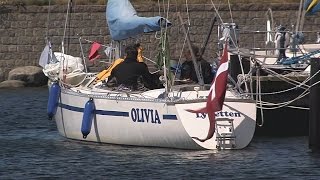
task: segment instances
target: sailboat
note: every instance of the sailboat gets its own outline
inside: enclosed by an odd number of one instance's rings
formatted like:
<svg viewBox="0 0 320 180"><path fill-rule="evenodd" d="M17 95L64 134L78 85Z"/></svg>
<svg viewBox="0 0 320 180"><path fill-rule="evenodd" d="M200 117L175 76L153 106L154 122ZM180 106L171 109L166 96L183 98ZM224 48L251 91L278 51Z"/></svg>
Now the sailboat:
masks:
<svg viewBox="0 0 320 180"><path fill-rule="evenodd" d="M256 63L257 63L261 66L262 70L268 74L270 74L270 70L276 73L284 75L289 73L296 72L308 74L310 73L310 59L313 57L318 57L320 54L320 49L319 44L320 40L319 31L317 34L317 39L314 40L315 43L311 43L307 44L304 43L304 34L303 29L305 17L316 14L320 9L320 2L317 0L301 0L299 8L297 22L295 26L292 26L292 29L282 25L275 26L272 9L271 11L270 7L267 12L266 31L266 48L258 48L254 47L249 51L251 52L246 54L254 58Z"/></svg>
<svg viewBox="0 0 320 180"><path fill-rule="evenodd" d="M223 58L225 62L220 65L215 79L212 84L191 84L173 85L170 80L166 66L167 56L163 56L164 88L141 91L123 91L106 88L101 81L97 83L97 74L86 72L85 61L86 57L81 58L83 62L79 65L79 59L60 53L50 53L49 58L54 57L55 61L49 60L44 67L44 71L51 81L50 86L48 104L48 118L55 120L59 133L67 138L76 140L124 145L173 148L201 150L206 149L243 149L252 141L256 124L256 103L250 98L242 95L227 85L228 59L227 46L225 46ZM161 31L171 25L167 18L159 17L139 17L129 0L109 0L107 4L107 20L113 41L121 41L134 36L152 32ZM216 107L219 100L221 107Z"/></svg>

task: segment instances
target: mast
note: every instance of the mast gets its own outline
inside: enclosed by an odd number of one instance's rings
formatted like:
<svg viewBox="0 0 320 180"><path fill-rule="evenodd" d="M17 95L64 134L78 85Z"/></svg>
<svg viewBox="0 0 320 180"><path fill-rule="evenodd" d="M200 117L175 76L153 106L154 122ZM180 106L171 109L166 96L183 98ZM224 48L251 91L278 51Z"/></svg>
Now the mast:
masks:
<svg viewBox="0 0 320 180"><path fill-rule="evenodd" d="M72 4L72 0L69 0L68 3L67 13L65 22L64 31L64 32L61 44L61 49L63 54L65 54L64 43L65 38L66 36L66 32L70 16L69 15L71 8Z"/></svg>
<svg viewBox="0 0 320 180"><path fill-rule="evenodd" d="M304 13L302 12L302 8L304 0L300 0L300 2L297 21L295 32L296 35L299 31L300 31L302 30L303 22L302 22L304 18Z"/></svg>

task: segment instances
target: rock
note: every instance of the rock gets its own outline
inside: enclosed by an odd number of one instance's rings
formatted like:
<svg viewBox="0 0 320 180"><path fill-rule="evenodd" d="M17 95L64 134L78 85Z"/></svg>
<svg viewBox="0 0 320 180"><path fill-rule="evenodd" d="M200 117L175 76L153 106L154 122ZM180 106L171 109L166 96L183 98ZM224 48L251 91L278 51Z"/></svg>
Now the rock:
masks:
<svg viewBox="0 0 320 180"><path fill-rule="evenodd" d="M0 83L0 89L3 88L16 88L25 87L26 83L26 82L18 80L6 80L8 81L4 81Z"/></svg>
<svg viewBox="0 0 320 180"><path fill-rule="evenodd" d="M47 84L48 80L48 79L44 74L42 70L42 68L35 66L25 66L23 67L19 67L14 69L9 72L8 80L15 80L24 81L26 84L26 86L43 86Z"/></svg>
<svg viewBox="0 0 320 180"><path fill-rule="evenodd" d="M5 79L5 73L3 69L1 67L0 70L0 82L4 81Z"/></svg>

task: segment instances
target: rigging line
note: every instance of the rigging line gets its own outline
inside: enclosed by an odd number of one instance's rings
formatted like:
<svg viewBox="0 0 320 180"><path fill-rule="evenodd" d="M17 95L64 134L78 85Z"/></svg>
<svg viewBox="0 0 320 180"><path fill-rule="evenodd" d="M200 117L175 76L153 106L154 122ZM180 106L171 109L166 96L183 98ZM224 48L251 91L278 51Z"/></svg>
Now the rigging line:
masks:
<svg viewBox="0 0 320 180"><path fill-rule="evenodd" d="M215 13L213 19L211 20L211 24L207 35L203 44L201 48L200 57L203 56L203 55L205 51L210 38L212 33L212 28L213 30L214 25L217 21L217 13ZM220 1L219 4L218 9L219 11L220 5Z"/></svg>
<svg viewBox="0 0 320 180"><path fill-rule="evenodd" d="M267 102L265 101L259 100L261 101L260 103L264 106L271 106L268 108L275 108L279 107L283 105L285 105L285 106L293 102L294 101L298 100L309 94L308 92L306 93L304 93L298 96L296 96L298 97L294 99L289 101L278 103Z"/></svg>
<svg viewBox="0 0 320 180"><path fill-rule="evenodd" d="M260 67L262 67L272 75L279 78L280 79L285 79L288 81L284 81L289 83L291 84L295 84L293 83L299 84L301 83L299 82L298 82L289 78L287 78L287 77L275 72L276 71L272 71L271 69L264 67L261 63L263 62L255 58L252 58L254 61L259 63L260 65ZM294 83L289 82L291 81L294 82ZM307 85L304 86L308 87Z"/></svg>
<svg viewBox="0 0 320 180"><path fill-rule="evenodd" d="M69 17L68 30L68 34L70 37L71 33L71 18L73 11L73 0L71 0L70 3L70 10ZM67 48L67 52L66 52L68 55L70 48L70 38L68 38Z"/></svg>
<svg viewBox="0 0 320 180"><path fill-rule="evenodd" d="M282 105L289 104L299 99L300 99L309 94L309 91L307 90L303 92L302 93L292 100L289 100L284 102L278 103L273 103L276 105ZM265 102L261 100L260 101L265 104L269 102Z"/></svg>
<svg viewBox="0 0 320 180"><path fill-rule="evenodd" d="M302 12L302 5L304 0L300 0L299 10L297 20L296 28L295 33L296 33L296 35L299 30L300 23L302 16L301 18Z"/></svg>
<svg viewBox="0 0 320 180"><path fill-rule="evenodd" d="M299 99L300 99L309 94L310 93L307 93L303 94L296 98L290 101L289 101L285 104L280 105L276 107L269 107L271 108L267 107L263 107L261 106L259 107L266 110L270 110L282 108L286 106Z"/></svg>
<svg viewBox="0 0 320 180"><path fill-rule="evenodd" d="M211 3L216 13L220 20L223 27L225 28L223 21L215 5L212 0L211 1ZM233 43L234 45L234 43L232 39L233 38L230 38ZM230 34L230 33L229 32L229 34Z"/></svg>
<svg viewBox="0 0 320 180"><path fill-rule="evenodd" d="M304 83L304 84L311 80L311 79L319 73L320 73L320 70L319 70L311 76L307 78L306 77L306 81L305 79L302 83ZM306 86L309 87L311 86ZM300 85L299 84L299 86L300 86Z"/></svg>
<svg viewBox="0 0 320 180"><path fill-rule="evenodd" d="M250 92L253 92L253 85L252 72L250 73L251 77L250 75L251 78L249 79L250 81ZM251 95L251 99L255 98L254 97L254 95ZM251 61L251 56L250 59ZM251 71L251 70L250 69L250 71Z"/></svg>
<svg viewBox="0 0 320 180"><path fill-rule="evenodd" d="M229 35L230 38L229 38L237 49L238 51L238 58L240 63L241 69L242 74L244 75L244 69L242 63L242 61L240 55L239 51L240 52L237 42L235 43L232 37L230 37L230 32ZM219 14L218 10L214 4L212 0L211 1L213 7L214 7L216 14L219 18L223 26L224 26L223 23L223 21L220 15ZM233 22L232 14L231 9L230 3L229 0L228 0L229 8L232 21ZM234 27L233 29L235 38L237 39L237 37L236 32ZM245 81L245 87L247 93L248 91L248 86L246 82ZM217 8L220 8L220 4L219 2L219 7ZM239 90L240 92L240 89Z"/></svg>
<svg viewBox="0 0 320 180"><path fill-rule="evenodd" d="M302 98L308 94L309 94L308 90L310 89L306 89L304 92L294 99L286 102L280 103L279 102L280 106L271 108L266 108L262 107L262 103L263 103L261 99L261 94L257 95L256 96L256 103L259 104L258 108L260 108L261 112L262 110L263 109L275 109L283 107L297 100ZM256 91L261 91L261 86L259 76L257 78L257 84ZM316 82L318 83L313 84L313 86L319 83L320 83L320 82ZM258 96L260 102L258 103ZM259 69L258 70L259 72Z"/></svg>
<svg viewBox="0 0 320 180"><path fill-rule="evenodd" d="M223 22L224 22L221 17L220 14L219 14L217 9L212 0L211 1L212 5L220 20L223 27L225 28L225 26ZM237 49L239 49L236 45L234 42L234 41L231 37L230 39L231 41L235 47L237 47Z"/></svg>
<svg viewBox="0 0 320 180"><path fill-rule="evenodd" d="M300 31L304 30L303 29L305 19L306 9L302 8L302 16L300 21L302 22L300 22L299 31Z"/></svg>
<svg viewBox="0 0 320 180"><path fill-rule="evenodd" d="M83 62L86 74L88 73L87 67L86 64L86 59L84 54L83 47L81 41L81 37L79 37L79 40L81 52L83 60Z"/></svg>
<svg viewBox="0 0 320 180"><path fill-rule="evenodd" d="M165 55L164 57L165 48L166 50L167 38L167 30L168 24L166 23L165 29L163 32L162 21L160 25L161 27L161 39L160 37L161 43L161 53L163 53L163 57L162 58L163 62L164 76L166 84L165 87L166 93L168 93L168 85L167 68L167 60ZM165 4L164 0L162 1L163 5L163 10L165 15L166 14L166 19L168 19L169 14L169 9L170 1L168 1L168 8L166 13L166 10ZM171 86L171 81L170 84ZM163 37L164 35L164 39Z"/></svg>
<svg viewBox="0 0 320 180"><path fill-rule="evenodd" d="M245 75L244 70L243 64L242 63L242 59L240 53L238 53L238 59L240 63L240 66L242 75ZM245 89L247 93L249 89L248 90L248 86L246 82L245 83Z"/></svg>
<svg viewBox="0 0 320 180"><path fill-rule="evenodd" d="M186 0L186 6L187 16L188 22L187 20L188 24L188 30L189 28L191 25L190 21L191 23L190 18L189 9L188 0Z"/></svg>
<svg viewBox="0 0 320 180"><path fill-rule="evenodd" d="M260 73L260 69L257 69L257 73L256 86L256 92L258 92L258 94L256 96L256 103L257 107L261 107L260 109L261 121L262 122L258 123L256 124L260 127L262 127L264 123L263 110L261 109L262 107L261 98L261 88Z"/></svg>
<svg viewBox="0 0 320 180"><path fill-rule="evenodd" d="M280 103L278 104L282 104L280 106L272 108L263 108L266 109L277 109L283 107L284 107L289 104L299 99L300 99L309 94L309 92L308 92L310 88L316 85L320 83L320 81L319 81L315 83L310 86L311 87L307 89L301 94L299 96L292 100L286 102Z"/></svg>
<svg viewBox="0 0 320 180"><path fill-rule="evenodd" d="M161 9L160 0L158 0L158 11L160 18L161 16ZM158 40L161 38L161 34L160 37L157 37L158 31L156 31L155 35L155 39L159 39ZM161 31L161 26L160 28L160 33Z"/></svg>
<svg viewBox="0 0 320 180"><path fill-rule="evenodd" d="M225 26L221 17L219 14L217 9L212 0L211 1L212 5L214 8L214 9L218 16L221 22L221 24L223 27L224 29L225 27ZM235 42L234 42L233 38L230 38L230 39L232 43L236 48L239 52L239 47L237 47ZM230 37L230 32L229 35Z"/></svg>
<svg viewBox="0 0 320 180"><path fill-rule="evenodd" d="M83 40L90 43L94 43L95 41L92 41L84 38L81 38ZM101 44L99 43L101 46L106 47L106 48L111 47L107 45ZM111 44L112 44L112 43ZM111 46L112 46L112 45Z"/></svg>
<svg viewBox="0 0 320 180"><path fill-rule="evenodd" d="M235 42L233 42L236 48L237 46L238 48L238 44L237 39L238 39L235 28L233 28L234 33L233 31L233 33L235 38ZM234 23L233 17L232 14L230 0L228 0L228 5L230 14L231 22Z"/></svg>
<svg viewBox="0 0 320 180"><path fill-rule="evenodd" d="M283 75L279 74L274 71L271 70L267 68L265 70L271 73L272 76L273 74L273 76L285 81L286 82L293 85L297 85L301 84L300 82L289 78ZM309 87L308 85L304 84L301 85L305 86L303 88L302 86L300 87L304 89Z"/></svg>
<svg viewBox="0 0 320 180"><path fill-rule="evenodd" d="M161 15L161 11L160 0L158 0L158 11L160 17Z"/></svg>
<svg viewBox="0 0 320 180"><path fill-rule="evenodd" d="M298 88L298 86L295 87L279 91L264 93L259 93L262 95L274 95L283 93L288 92L294 90ZM255 95L258 93L243 93L246 95Z"/></svg>
<svg viewBox="0 0 320 180"><path fill-rule="evenodd" d="M319 73L320 73L320 70L318 71L313 75L312 76L307 78L300 84L296 86L285 90L273 92L267 93L261 93L261 95L272 95L279 94L290 91L296 89L300 87L304 84L305 84L309 81L315 76ZM255 94L257 93L255 93L244 93L248 95Z"/></svg>
<svg viewBox="0 0 320 180"><path fill-rule="evenodd" d="M185 36L182 47L182 50L180 52L179 58L175 72L174 76L174 80L175 78L180 67L180 64L183 64L181 62L182 56L186 42L187 38L187 36ZM189 33L189 29L187 29L187 33ZM172 86L173 84L174 86L174 81L173 82Z"/></svg>
<svg viewBox="0 0 320 180"><path fill-rule="evenodd" d="M231 8L230 1L228 0L228 4L230 15L230 16L232 23L234 22L233 19Z"/></svg>
<svg viewBox="0 0 320 180"><path fill-rule="evenodd" d="M228 79L233 83L235 88L236 88L238 93L242 95L243 94L244 94L240 86L239 87L239 83L238 85L237 82L232 78L230 74L228 74Z"/></svg>
<svg viewBox="0 0 320 180"><path fill-rule="evenodd" d="M51 9L51 0L49 0L48 8L47 23L47 24L46 39L48 45L49 30L50 17Z"/></svg>
<svg viewBox="0 0 320 180"><path fill-rule="evenodd" d="M170 18L169 17L170 5L170 0L168 0L167 10L166 19ZM167 24L166 22L166 29L168 25Z"/></svg>
<svg viewBox="0 0 320 180"><path fill-rule="evenodd" d="M191 55L194 68L194 69L196 72L197 78L200 85L201 86L205 85L204 84L203 80L202 73L199 72L199 68L197 68L198 66L196 61L196 57L192 48L192 46L189 36L189 34L187 34L187 31L184 25L184 23L182 27L182 28L187 38L187 42ZM178 18L179 16L180 23L183 23L183 21L182 17L180 13L178 13Z"/></svg>
<svg viewBox="0 0 320 180"><path fill-rule="evenodd" d="M259 86L259 90L260 96L259 94L260 107L262 107L262 102L261 104L262 99L261 92L261 87L260 74L259 75L259 80L258 85L259 83L258 88ZM263 109L260 109L261 119L261 123L259 124L261 128L263 126L264 122L264 118Z"/></svg>
<svg viewBox="0 0 320 180"><path fill-rule="evenodd" d="M67 13L64 27L64 31L62 41L62 48L61 46L62 50L63 55L64 53L64 40L66 35L66 31L68 22L68 17L70 16L68 16L70 8L70 2L73 0L69 0L68 2Z"/></svg>
<svg viewBox="0 0 320 180"><path fill-rule="evenodd" d="M267 68L265 70L271 73L271 75L273 75L275 77L279 78L279 79L284 81L290 84L295 85L299 85L300 83L300 82L293 80L287 77L277 73ZM305 89L309 87L309 86L304 84L305 87L300 87L304 89Z"/></svg>
<svg viewBox="0 0 320 180"><path fill-rule="evenodd" d="M238 58L240 63L241 71L241 72L244 76L245 72L244 74L244 69L242 64L242 60L239 52L240 52L238 45L237 39L238 39L236 31L236 27L235 27L233 28L232 28L235 39L235 40L230 36L230 32L229 35L230 38L229 38L232 42L232 43L236 48L238 52ZM228 4L231 18L232 23L234 23L234 20L233 20L231 8L230 1L228 0ZM211 1L211 2L216 12L216 14L220 15L219 14L218 11L214 4L212 0ZM246 82L245 84L245 89L247 93L248 91L248 86ZM221 16L218 16L220 19L222 23L223 26L223 20L222 22Z"/></svg>
<svg viewBox="0 0 320 180"><path fill-rule="evenodd" d="M309 94L308 90L305 90L304 92L292 100L281 103L277 103L280 105L276 107L266 108L266 107L263 109L277 109L283 107L284 107L299 99L300 99Z"/></svg>
<svg viewBox="0 0 320 180"><path fill-rule="evenodd" d="M223 22L223 21L219 13L218 12L218 11L212 0L211 0L212 6L213 6L215 11L221 22L222 24Z"/></svg>
<svg viewBox="0 0 320 180"><path fill-rule="evenodd" d="M176 77L178 71L178 67L180 67L182 56L185 46L187 39L187 34L190 34L189 33L191 24L190 21L190 16L189 11L188 0L186 0L186 5L187 21L188 25L187 29L187 33L185 34L185 38L184 39L182 48L180 52L181 52L179 56L179 61L178 59L177 67L175 72L174 77ZM182 23L182 26L184 26L184 23ZM173 84L171 85L174 85L174 81L172 82Z"/></svg>
<svg viewBox="0 0 320 180"><path fill-rule="evenodd" d="M143 58L155 64L157 64L157 63L149 58L148 58L144 56L142 56Z"/></svg>
<svg viewBox="0 0 320 180"><path fill-rule="evenodd" d="M292 108L292 109L300 109L300 110L310 110L310 108L307 107L292 106L292 105L288 105L288 106L286 106L287 108ZM265 109L265 110L274 110L270 108L270 109ZM260 108L260 107L257 107L257 108ZM264 108L263 108L264 109Z"/></svg>

